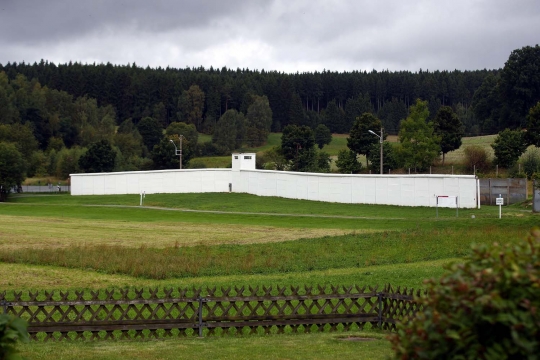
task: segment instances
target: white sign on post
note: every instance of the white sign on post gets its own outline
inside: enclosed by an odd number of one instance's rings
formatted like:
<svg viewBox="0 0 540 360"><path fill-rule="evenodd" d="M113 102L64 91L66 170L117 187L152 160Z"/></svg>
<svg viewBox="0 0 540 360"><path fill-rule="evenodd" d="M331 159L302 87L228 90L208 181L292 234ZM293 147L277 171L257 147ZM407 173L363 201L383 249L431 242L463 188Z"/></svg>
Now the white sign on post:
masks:
<svg viewBox="0 0 540 360"><path fill-rule="evenodd" d="M504 198L503 198L500 193L498 198L496 198L496 205L500 206L499 207L499 220L502 216L502 205L504 205Z"/></svg>

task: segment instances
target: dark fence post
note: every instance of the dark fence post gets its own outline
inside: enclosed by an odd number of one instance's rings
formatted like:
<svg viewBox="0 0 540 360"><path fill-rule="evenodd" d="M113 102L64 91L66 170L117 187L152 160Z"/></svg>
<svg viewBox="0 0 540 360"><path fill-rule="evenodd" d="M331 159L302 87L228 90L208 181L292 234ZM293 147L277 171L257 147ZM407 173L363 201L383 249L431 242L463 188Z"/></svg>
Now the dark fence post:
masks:
<svg viewBox="0 0 540 360"><path fill-rule="evenodd" d="M377 295L378 299L378 326L380 330L382 326L382 293L378 293Z"/></svg>
<svg viewBox="0 0 540 360"><path fill-rule="evenodd" d="M207 324L203 323L203 303L208 301L206 298L198 296L198 325L199 337L203 338L203 327Z"/></svg>
<svg viewBox="0 0 540 360"><path fill-rule="evenodd" d="M7 300L3 300L1 301L0 302L0 303L3 309L3 314L7 314L8 310L8 306L12 304L6 301Z"/></svg>

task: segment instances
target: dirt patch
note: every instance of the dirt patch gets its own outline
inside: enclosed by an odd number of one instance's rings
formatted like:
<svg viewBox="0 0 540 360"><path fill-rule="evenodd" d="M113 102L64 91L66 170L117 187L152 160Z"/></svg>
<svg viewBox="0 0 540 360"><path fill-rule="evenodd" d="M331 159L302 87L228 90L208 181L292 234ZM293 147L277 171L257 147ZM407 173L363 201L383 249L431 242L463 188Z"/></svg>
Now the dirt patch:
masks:
<svg viewBox="0 0 540 360"><path fill-rule="evenodd" d="M348 336L346 337L338 337L337 340L342 341L360 342L375 341L379 339L374 338L365 337L357 336Z"/></svg>

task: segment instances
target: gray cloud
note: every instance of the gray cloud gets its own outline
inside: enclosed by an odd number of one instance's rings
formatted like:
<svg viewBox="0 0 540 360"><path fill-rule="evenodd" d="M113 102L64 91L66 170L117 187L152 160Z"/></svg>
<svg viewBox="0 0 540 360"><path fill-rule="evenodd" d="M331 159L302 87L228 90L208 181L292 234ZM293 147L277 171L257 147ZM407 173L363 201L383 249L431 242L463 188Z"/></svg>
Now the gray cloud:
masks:
<svg viewBox="0 0 540 360"><path fill-rule="evenodd" d="M93 0L89 1L67 0L52 0L46 1L24 0L7 0L2 6L2 13L0 25L0 31L11 34L12 39L19 42L32 43L45 40L57 40L76 37L106 29L128 29L151 33L159 33L177 29L203 28L212 26L212 22L220 18L241 14L252 7L264 6L266 2L262 0L251 1L246 4L243 0L223 1L208 0L190 1L158 0L151 1L143 0Z"/></svg>
<svg viewBox="0 0 540 360"><path fill-rule="evenodd" d="M61 0L51 1L5 0L0 7L0 62L17 61L34 62L43 58L56 62L78 61L87 62L137 63L142 66L205 66L277 70L288 72L322 70L413 70L424 69L437 70L501 68L513 49L538 43L540 28L540 2L533 0L508 1L504 0L457 0L453 2L428 0L340 1L335 0L213 1L181 1L165 0L150 2L140 0L108 1L103 0L89 1Z"/></svg>

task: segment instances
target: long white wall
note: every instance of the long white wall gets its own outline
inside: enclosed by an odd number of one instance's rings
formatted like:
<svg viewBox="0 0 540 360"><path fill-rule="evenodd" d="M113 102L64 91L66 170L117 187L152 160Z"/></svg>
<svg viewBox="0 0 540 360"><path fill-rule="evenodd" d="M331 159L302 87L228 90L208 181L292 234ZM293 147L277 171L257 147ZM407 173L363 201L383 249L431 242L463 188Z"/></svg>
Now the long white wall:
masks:
<svg viewBox="0 0 540 360"><path fill-rule="evenodd" d="M173 193L228 192L231 183L233 192L246 193L262 196L273 196L296 199L344 203L380 204L408 206L436 206L436 195L458 196L459 208L474 208L477 204L477 179L471 175L354 175L308 173L256 170L205 169L193 169L189 170L174 170L88 174L71 174L72 195L132 194Z"/></svg>
<svg viewBox="0 0 540 360"><path fill-rule="evenodd" d="M476 178L471 175L379 175L354 175L306 173L256 170L244 170L239 173L233 173L233 191L265 196L275 196L289 198L332 202L347 203L380 204L408 206L436 206L436 195L458 196L459 207L466 208L476 208Z"/></svg>

